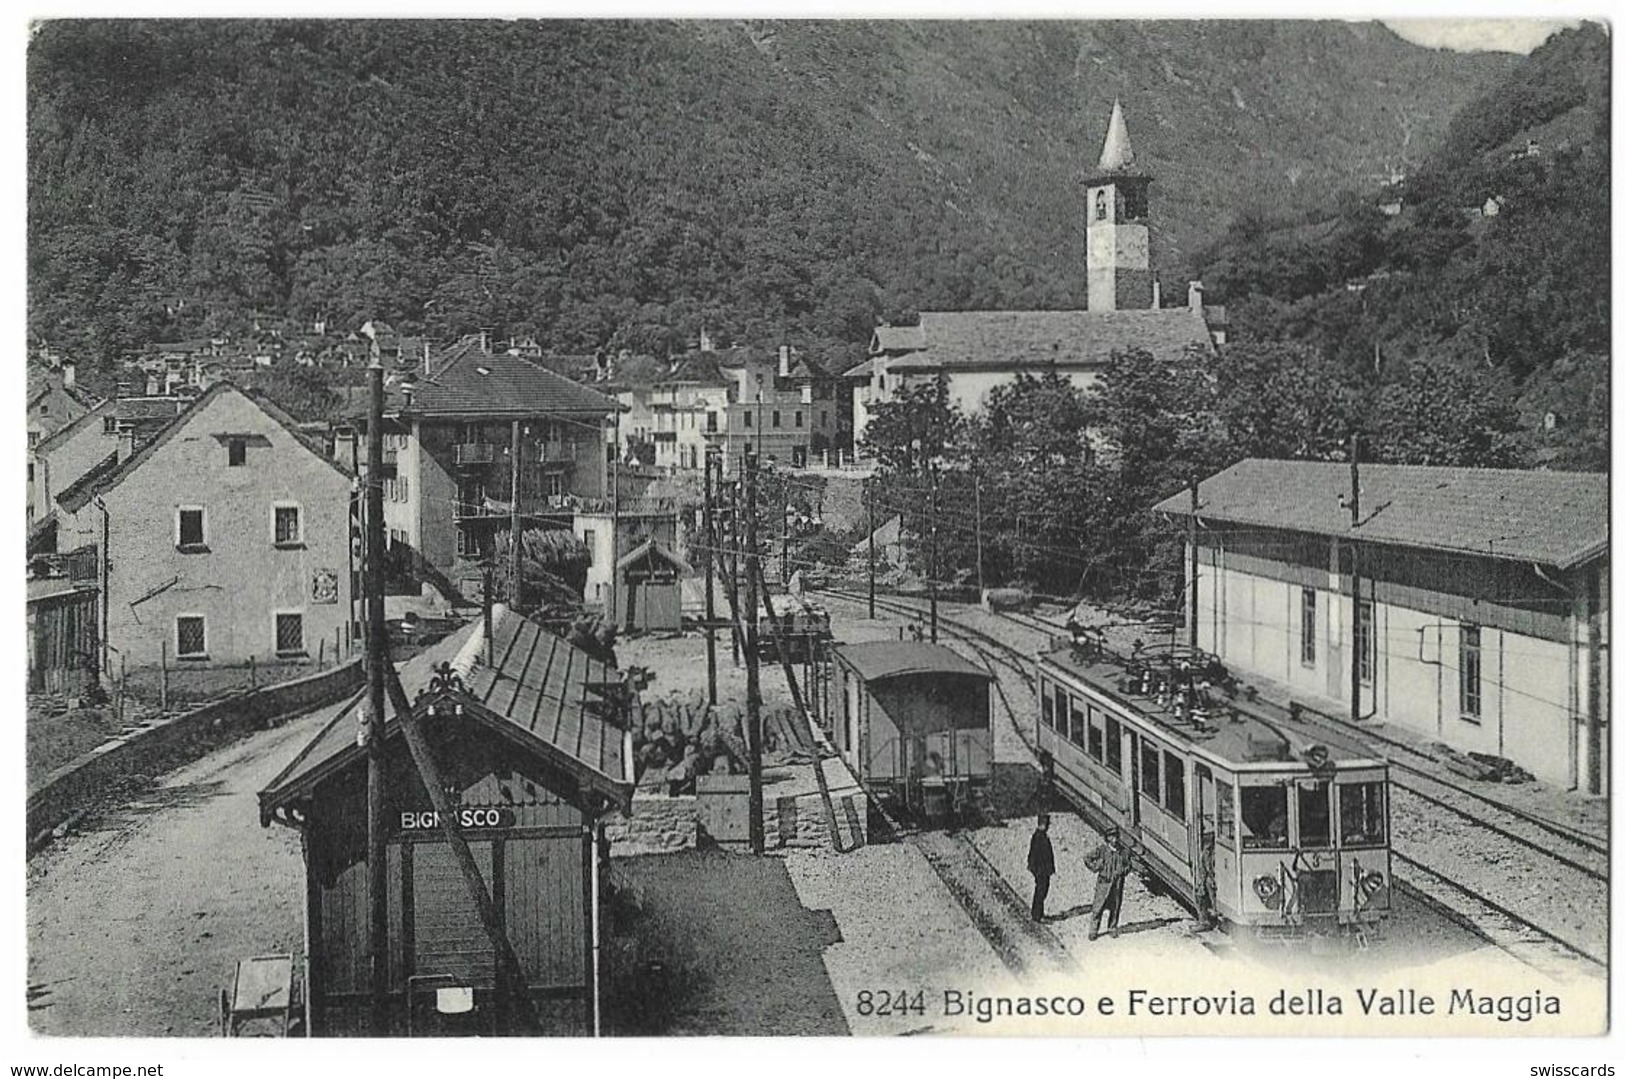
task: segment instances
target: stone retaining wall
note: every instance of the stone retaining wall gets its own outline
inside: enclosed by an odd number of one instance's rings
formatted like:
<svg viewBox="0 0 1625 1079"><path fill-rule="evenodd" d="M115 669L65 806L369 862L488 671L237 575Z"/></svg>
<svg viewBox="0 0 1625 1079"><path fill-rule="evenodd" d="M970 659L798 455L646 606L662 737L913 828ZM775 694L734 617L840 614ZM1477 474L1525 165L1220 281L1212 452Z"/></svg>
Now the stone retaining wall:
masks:
<svg viewBox="0 0 1625 1079"><path fill-rule="evenodd" d="M299 679L240 693L106 743L51 773L27 798L26 835L30 848L77 812L92 805L97 798L133 776L156 776L168 772L252 731L268 727L272 720L330 705L358 691L364 682L360 659Z"/></svg>

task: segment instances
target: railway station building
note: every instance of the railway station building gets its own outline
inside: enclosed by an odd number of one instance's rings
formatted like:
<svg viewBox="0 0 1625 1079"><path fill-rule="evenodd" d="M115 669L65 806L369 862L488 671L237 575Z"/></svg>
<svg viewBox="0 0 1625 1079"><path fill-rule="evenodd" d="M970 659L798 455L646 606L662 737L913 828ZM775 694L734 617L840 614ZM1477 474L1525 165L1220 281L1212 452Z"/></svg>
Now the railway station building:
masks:
<svg viewBox="0 0 1625 1079"><path fill-rule="evenodd" d="M1199 648L1215 654L1261 692L1346 717L1358 698L1360 721L1382 721L1429 737L1459 751L1507 758L1545 782L1591 795L1609 793L1608 478L1605 474L1385 465L1361 465L1357 500L1347 463L1248 459L1198 483L1194 512L1189 489L1159 503L1155 510L1186 530L1186 617Z"/></svg>

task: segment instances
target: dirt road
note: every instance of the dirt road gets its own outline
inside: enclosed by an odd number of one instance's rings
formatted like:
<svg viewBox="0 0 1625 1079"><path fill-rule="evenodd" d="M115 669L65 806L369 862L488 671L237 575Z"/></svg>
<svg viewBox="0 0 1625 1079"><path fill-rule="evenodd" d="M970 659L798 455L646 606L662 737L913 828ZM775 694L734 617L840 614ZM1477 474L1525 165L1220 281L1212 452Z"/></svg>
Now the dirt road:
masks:
<svg viewBox="0 0 1625 1079"><path fill-rule="evenodd" d="M290 828L260 826L256 795L342 706L333 706L233 744L167 776L137 800L85 824L83 829L32 858L27 873L30 1024L38 1033L75 1036L208 1035L215 1031L218 992L241 957L268 952L302 952L303 871L298 837Z"/></svg>

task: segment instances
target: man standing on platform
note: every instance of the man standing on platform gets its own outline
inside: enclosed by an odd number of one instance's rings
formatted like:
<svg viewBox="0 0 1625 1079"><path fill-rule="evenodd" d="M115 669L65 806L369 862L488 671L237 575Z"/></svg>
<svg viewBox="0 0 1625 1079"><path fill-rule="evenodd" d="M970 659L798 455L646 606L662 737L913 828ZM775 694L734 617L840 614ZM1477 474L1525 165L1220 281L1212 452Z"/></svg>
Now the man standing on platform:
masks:
<svg viewBox="0 0 1625 1079"><path fill-rule="evenodd" d="M1104 917L1112 937L1117 935L1123 895L1124 880L1133 864L1133 858L1125 843L1121 829L1113 829L1102 844L1094 849L1086 856L1085 865L1097 873L1088 940L1097 939Z"/></svg>
<svg viewBox="0 0 1625 1079"><path fill-rule="evenodd" d="M1031 910L1031 916L1035 922L1043 922L1045 918L1044 905L1055 868L1053 847L1047 834L1049 819L1048 814L1040 813L1037 819L1037 824L1030 843L1027 862L1028 869L1034 879L1034 889Z"/></svg>

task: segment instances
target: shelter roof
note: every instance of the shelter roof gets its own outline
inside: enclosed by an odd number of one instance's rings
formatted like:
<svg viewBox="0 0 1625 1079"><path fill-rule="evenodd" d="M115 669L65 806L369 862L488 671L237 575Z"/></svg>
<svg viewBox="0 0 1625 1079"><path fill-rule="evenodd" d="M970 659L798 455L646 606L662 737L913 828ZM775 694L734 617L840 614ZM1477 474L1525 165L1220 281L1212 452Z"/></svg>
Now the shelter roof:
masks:
<svg viewBox="0 0 1625 1079"><path fill-rule="evenodd" d="M1173 356L1190 347L1212 350L1212 337L1200 311L1186 307L1101 312L1089 311L1018 311L922 312L920 328L927 344L923 350L891 360L886 367L890 371L980 368L1106 366L1114 354L1141 348L1155 356Z"/></svg>
<svg viewBox="0 0 1625 1079"><path fill-rule="evenodd" d="M939 644L909 641L875 641L840 645L835 648L836 656L855 671L864 681L871 682L917 674L945 674L968 675L992 681L992 674L952 649Z"/></svg>

